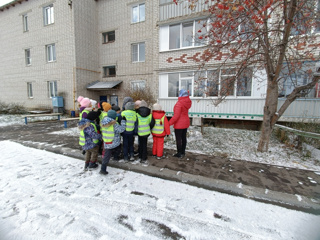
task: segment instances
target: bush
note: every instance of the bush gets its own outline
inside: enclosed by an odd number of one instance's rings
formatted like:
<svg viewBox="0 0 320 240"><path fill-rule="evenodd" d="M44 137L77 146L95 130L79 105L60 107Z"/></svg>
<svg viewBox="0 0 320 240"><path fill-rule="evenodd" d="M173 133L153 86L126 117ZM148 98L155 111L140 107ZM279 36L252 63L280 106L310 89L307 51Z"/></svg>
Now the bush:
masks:
<svg viewBox="0 0 320 240"><path fill-rule="evenodd" d="M141 100L142 100L146 101L149 105L150 106L155 103L156 103L156 101L153 95L152 96L152 92L149 87L144 87L146 88L138 88L133 90L131 89L126 89L125 92L125 96L129 96L133 98L134 101Z"/></svg>
<svg viewBox="0 0 320 240"><path fill-rule="evenodd" d="M15 103L6 104L6 103L0 101L0 114L22 114L26 113L26 110L23 105L22 105Z"/></svg>

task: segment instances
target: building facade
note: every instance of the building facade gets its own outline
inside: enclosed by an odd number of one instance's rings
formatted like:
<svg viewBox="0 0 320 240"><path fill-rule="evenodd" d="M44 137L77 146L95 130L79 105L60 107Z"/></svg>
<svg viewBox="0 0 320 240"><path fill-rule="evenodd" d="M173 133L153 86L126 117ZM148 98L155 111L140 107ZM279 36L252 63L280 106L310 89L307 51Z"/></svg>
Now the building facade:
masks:
<svg viewBox="0 0 320 240"><path fill-rule="evenodd" d="M2 30L0 37L2 61L0 67L1 79L0 101L20 103L29 108L52 108L52 96L63 96L65 111L77 110L76 98L81 95L97 100L106 100L121 106L127 89L147 87L168 114L172 115L173 107L177 100L179 89L183 88L189 90L193 104L190 110L190 117L199 117L219 119L248 120L262 120L266 89L265 74L262 70L254 75L246 74L239 78L236 85L229 91L227 99L217 106L213 104L224 84L223 80L233 73L231 68L227 72L215 71L216 61L212 58L208 63L209 69L200 73L205 76L214 75L220 84L200 80L198 68L205 49L205 41L198 38L197 30L207 18L205 0L197 0L194 8L190 8L186 0L177 5L171 0L76 0L16 0L0 8L0 26ZM289 108L281 119L285 121L302 118L320 119L319 85L305 97L296 100ZM284 84L280 97L289 94L292 86ZM285 100L280 98L279 105ZM304 81L302 76L297 81Z"/></svg>

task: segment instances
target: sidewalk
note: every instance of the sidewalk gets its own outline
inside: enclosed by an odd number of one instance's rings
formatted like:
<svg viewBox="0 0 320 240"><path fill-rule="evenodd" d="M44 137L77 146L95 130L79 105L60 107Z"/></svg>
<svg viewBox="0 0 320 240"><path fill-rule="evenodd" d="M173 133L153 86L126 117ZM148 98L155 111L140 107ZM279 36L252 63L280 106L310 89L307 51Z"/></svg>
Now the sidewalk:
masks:
<svg viewBox="0 0 320 240"><path fill-rule="evenodd" d="M179 159L172 157L175 151L170 149L165 149L165 158L161 160L156 160L149 151L148 164L143 164L136 162L121 162L110 161L109 166L133 171L165 179L181 182L203 188L252 199L257 201L274 204L288 208L320 215L320 173L316 173L312 171L269 165L251 162L196 154L187 151L185 158ZM54 152L83 160L77 136L72 136L49 134L50 132L64 130L63 122L52 121L48 122L31 123L27 125L17 125L0 128L1 133L0 140L12 140L27 146ZM76 126L76 121L68 123L69 128ZM82 163L79 163L79 170L83 167Z"/></svg>

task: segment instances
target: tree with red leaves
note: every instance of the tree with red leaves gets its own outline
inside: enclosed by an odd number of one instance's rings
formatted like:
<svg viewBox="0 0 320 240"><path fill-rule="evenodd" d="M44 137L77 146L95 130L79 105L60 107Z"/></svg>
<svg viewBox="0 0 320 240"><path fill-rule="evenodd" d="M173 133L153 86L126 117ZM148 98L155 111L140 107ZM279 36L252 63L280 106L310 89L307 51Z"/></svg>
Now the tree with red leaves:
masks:
<svg viewBox="0 0 320 240"><path fill-rule="evenodd" d="M203 35L198 35L197 40L206 39L207 43L201 68L205 68L209 61L215 60L220 69L235 69L235 74L226 80L227 84L221 85L218 103L225 99L230 93L228 87L233 88L237 83L237 78L250 69L255 73L263 71L266 79L266 90L263 122L260 140L258 146L258 151L264 152L268 150L268 146L272 131L275 124L294 100L302 96L307 91L313 88L319 80L319 76L314 75L315 62L319 61L320 39L320 29L319 0L208 0L203 3L208 5L207 10L209 21L203 27ZM285 72L287 77L302 71L310 79L303 83L295 82L293 90L288 94L282 106L278 106L279 89L283 86ZM189 9L195 9L198 0L189 0ZM179 0L174 0L175 4L179 4ZM197 33L202 31L200 28Z"/></svg>

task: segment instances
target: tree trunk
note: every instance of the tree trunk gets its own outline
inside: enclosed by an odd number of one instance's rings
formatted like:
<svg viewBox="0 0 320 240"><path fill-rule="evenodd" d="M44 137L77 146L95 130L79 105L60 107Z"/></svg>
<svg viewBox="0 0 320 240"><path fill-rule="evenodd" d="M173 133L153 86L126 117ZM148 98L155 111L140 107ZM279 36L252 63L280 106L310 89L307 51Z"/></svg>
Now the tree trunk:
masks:
<svg viewBox="0 0 320 240"><path fill-rule="evenodd" d="M267 92L264 109L264 114L261 132L260 138L257 151L264 152L268 151L268 146L273 129L275 123L278 118L277 117L278 95L278 87L277 82L269 82L267 90Z"/></svg>

